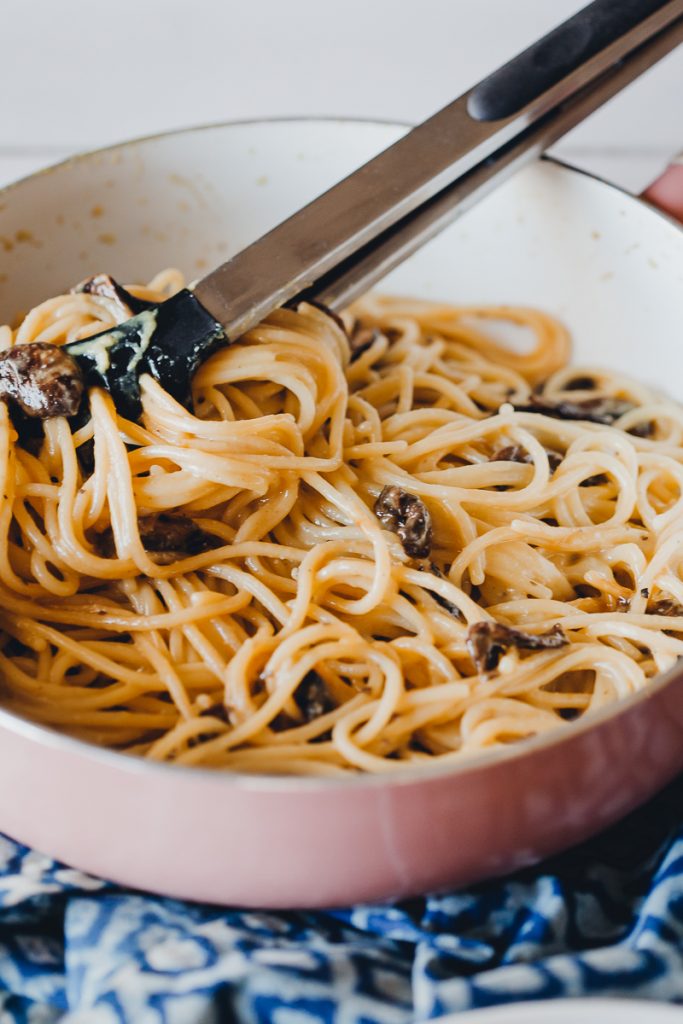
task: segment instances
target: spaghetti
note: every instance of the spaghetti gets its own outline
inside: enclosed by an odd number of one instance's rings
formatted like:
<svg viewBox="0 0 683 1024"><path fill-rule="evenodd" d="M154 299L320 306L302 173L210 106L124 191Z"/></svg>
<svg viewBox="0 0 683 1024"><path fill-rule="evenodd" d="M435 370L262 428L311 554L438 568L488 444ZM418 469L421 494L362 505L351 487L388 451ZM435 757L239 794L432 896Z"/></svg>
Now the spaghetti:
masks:
<svg viewBox="0 0 683 1024"><path fill-rule="evenodd" d="M147 758L251 772L333 775L446 762L556 728L643 687L683 654L683 409L614 372L569 366L569 335L552 317L532 309L459 307L372 296L345 314L343 323L311 304L277 311L245 337L215 353L195 374L192 411L177 404L149 375L140 380L144 412L140 424L122 420L105 391L89 392L89 417L75 428L64 415L44 420L42 436L25 438L9 406L0 401L0 695L5 708L83 739ZM122 289L82 289L35 307L14 330L0 327L0 346L79 341L127 317ZM486 328L499 322L519 325L535 336L531 351L519 355L493 340ZM168 270L131 295L160 302L182 286L179 273Z"/></svg>

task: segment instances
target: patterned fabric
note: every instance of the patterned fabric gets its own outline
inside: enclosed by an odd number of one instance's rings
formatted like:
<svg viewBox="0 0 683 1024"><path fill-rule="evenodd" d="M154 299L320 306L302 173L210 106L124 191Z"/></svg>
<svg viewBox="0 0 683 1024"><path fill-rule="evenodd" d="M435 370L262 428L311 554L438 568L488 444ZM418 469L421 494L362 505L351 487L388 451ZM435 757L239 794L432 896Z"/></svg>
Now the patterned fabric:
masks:
<svg viewBox="0 0 683 1024"><path fill-rule="evenodd" d="M294 1024L407 1024L444 1013L516 1000L584 995L629 995L683 1003L683 779L678 780L648 805L603 835L537 868L455 893L383 906L365 906L331 912L264 913L222 910L130 893L90 878L0 836L0 1023L67 1024L211 1024L215 1022Z"/></svg>

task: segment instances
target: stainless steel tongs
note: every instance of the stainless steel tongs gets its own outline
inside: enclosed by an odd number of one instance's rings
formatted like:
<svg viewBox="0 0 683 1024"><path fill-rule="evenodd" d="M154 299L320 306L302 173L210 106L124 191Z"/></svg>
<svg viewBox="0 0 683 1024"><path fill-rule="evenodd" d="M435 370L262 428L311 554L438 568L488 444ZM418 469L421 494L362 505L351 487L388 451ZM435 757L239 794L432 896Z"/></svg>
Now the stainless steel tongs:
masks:
<svg viewBox="0 0 683 1024"><path fill-rule="evenodd" d="M191 291L185 289L159 306L150 306L114 329L65 347L82 367L87 384L107 387L122 415L134 419L140 415L139 376L149 372L179 401L188 404L192 377L199 364L217 347L239 337L276 307L303 299L320 302L335 310L343 308L526 161L536 157L683 40L683 0L596 0L581 11L301 210L199 281Z"/></svg>

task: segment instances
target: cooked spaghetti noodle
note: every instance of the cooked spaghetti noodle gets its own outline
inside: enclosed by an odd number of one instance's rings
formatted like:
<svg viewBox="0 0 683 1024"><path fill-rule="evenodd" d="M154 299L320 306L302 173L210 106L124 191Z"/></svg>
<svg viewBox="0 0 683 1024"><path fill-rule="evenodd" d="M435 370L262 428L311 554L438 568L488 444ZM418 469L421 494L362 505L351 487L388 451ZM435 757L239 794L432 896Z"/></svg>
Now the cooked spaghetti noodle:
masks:
<svg viewBox="0 0 683 1024"><path fill-rule="evenodd" d="M192 412L175 402L150 376L142 377L142 422L122 421L106 391L89 392L90 418L76 430L65 417L45 419L41 438L19 438L7 405L0 401L0 695L5 708L83 739L149 758L242 771L330 775L450 761L556 728L641 688L683 654L683 410L615 372L568 366L568 334L552 317L532 309L461 307L371 296L344 316L344 328L324 310L308 305L275 313L239 341L213 354L194 377ZM0 328L2 348L37 340L58 344L84 338L126 317L113 297L79 292L52 299L32 310L15 330ZM487 324L500 321L520 325L535 336L528 354L516 354L487 336ZM179 274L167 270L133 295L160 301L182 285Z"/></svg>

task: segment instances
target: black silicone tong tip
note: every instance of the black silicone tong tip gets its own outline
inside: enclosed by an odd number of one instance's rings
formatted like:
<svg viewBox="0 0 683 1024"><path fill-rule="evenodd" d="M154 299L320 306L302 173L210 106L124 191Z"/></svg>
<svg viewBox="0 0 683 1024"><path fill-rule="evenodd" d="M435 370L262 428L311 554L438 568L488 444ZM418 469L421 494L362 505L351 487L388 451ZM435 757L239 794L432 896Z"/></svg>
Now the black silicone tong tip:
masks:
<svg viewBox="0 0 683 1024"><path fill-rule="evenodd" d="M189 408L192 377L202 361L216 348L227 341L223 328L204 308L191 291L184 289L161 304L147 308L122 324L82 341L64 346L82 368L87 386L105 387L111 394L119 415L133 421L138 420L142 412L139 379L143 373L150 373L163 388L185 407Z"/></svg>

